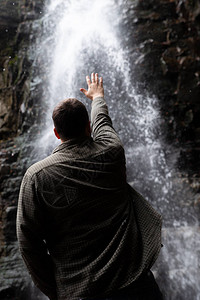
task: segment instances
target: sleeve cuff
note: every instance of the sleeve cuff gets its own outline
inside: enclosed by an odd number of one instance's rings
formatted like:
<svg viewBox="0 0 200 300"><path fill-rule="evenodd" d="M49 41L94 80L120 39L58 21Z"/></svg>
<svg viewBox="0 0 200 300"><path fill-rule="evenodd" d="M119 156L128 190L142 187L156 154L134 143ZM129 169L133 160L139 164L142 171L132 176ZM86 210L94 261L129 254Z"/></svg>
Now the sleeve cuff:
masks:
<svg viewBox="0 0 200 300"><path fill-rule="evenodd" d="M92 105L95 104L95 103L100 101L105 102L105 99L102 97L97 97L93 99L92 104Z"/></svg>

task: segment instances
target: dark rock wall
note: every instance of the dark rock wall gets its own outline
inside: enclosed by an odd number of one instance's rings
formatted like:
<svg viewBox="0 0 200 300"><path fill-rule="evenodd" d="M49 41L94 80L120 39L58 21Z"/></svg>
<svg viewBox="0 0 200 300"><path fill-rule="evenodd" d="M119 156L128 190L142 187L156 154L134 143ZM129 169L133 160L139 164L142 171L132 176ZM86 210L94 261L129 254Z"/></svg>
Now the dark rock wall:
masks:
<svg viewBox="0 0 200 300"><path fill-rule="evenodd" d="M200 109L199 101L200 89L200 5L198 0L173 1L155 0L140 0L136 6L130 14L130 19L124 25L133 28L132 35L127 37L127 46L132 48L133 55L132 60L136 74L134 80L139 91L146 90L151 94L157 96L161 105L161 111L166 134L164 139L181 149L181 154L177 163L178 168L188 175L193 183L195 192L199 192L199 183ZM40 118L40 114L37 109L42 91L40 83L36 84L34 92L31 83L34 75L34 57L28 53L30 45L34 43L37 37L35 23L42 17L43 1L24 0L10 1L2 0L0 12L0 135L1 142L0 159L1 164L0 169L0 266L0 296L2 300L31 299L31 295L27 296L27 290L30 286L27 273L23 266L17 247L15 228L16 207L20 183L27 166L34 160L34 153L30 159L32 132L34 125Z"/></svg>
<svg viewBox="0 0 200 300"><path fill-rule="evenodd" d="M21 0L13 1L6 1L1 1L0 20L0 34L1 38L0 47L0 97L1 101L0 112L0 139L7 139L15 136L22 130L22 126L24 119L24 112L27 111L28 102L30 99L30 82L31 62L27 55L28 48L30 43L34 42L35 37L33 34L33 21L38 18L39 18L42 13L42 1L25 1Z"/></svg>
<svg viewBox="0 0 200 300"><path fill-rule="evenodd" d="M0 299L7 299L11 300L24 299L32 299L28 293L31 283L20 256L18 250L16 239L16 227L15 222L16 218L17 202L20 184L23 175L26 169L29 159L28 154L30 151L30 135L28 131L33 124L37 121L37 113L35 109L30 88L30 84L33 73L33 69L34 58L28 53L31 44L35 42L37 36L34 24L42 15L43 5L43 1L9 0L2 0L0 12L0 138L1 142L0 147L0 244Z"/></svg>
<svg viewBox="0 0 200 300"><path fill-rule="evenodd" d="M137 59L133 61L135 67L136 79L140 90L147 89L149 93L157 96L160 101L162 112L163 122L167 128L165 132L168 143L172 143L182 149L180 157L177 163L178 168L189 172L190 176L199 176L200 164L200 153L199 149L200 143L200 2L197 0L172 0L168 1L164 0L157 1L153 0L146 1L140 0L134 12L134 17L129 25L133 27L133 34L132 38L137 48L133 48L133 52L138 54Z"/></svg>

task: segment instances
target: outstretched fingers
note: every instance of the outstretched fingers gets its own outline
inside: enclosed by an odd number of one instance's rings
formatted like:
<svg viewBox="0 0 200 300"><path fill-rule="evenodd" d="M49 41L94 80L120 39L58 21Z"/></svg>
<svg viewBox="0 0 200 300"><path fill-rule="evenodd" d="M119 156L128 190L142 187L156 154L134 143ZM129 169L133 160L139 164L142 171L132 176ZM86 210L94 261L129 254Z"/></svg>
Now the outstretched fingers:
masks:
<svg viewBox="0 0 200 300"><path fill-rule="evenodd" d="M92 83L95 83L95 74L93 72L91 75L91 79Z"/></svg>
<svg viewBox="0 0 200 300"><path fill-rule="evenodd" d="M99 79L98 73L93 73L92 72L91 77L87 75L86 77L86 81L88 86L88 90L81 88L80 91L85 94L86 97L92 100L96 97L104 97L103 80L103 79L101 76Z"/></svg>
<svg viewBox="0 0 200 300"><path fill-rule="evenodd" d="M88 85L88 88L92 83L101 84L101 86L103 85L103 81L102 77L100 77L100 81L99 83L99 78L98 73L91 73L91 80L89 76L86 76L86 80Z"/></svg>
<svg viewBox="0 0 200 300"><path fill-rule="evenodd" d="M82 91L87 97L87 90L83 88L80 88L81 93Z"/></svg>
<svg viewBox="0 0 200 300"><path fill-rule="evenodd" d="M99 82L98 73L96 73L95 76L95 81L98 85Z"/></svg>
<svg viewBox="0 0 200 300"><path fill-rule="evenodd" d="M90 77L88 76L86 76L86 80L88 87L91 85Z"/></svg>
<svg viewBox="0 0 200 300"><path fill-rule="evenodd" d="M99 84L102 88L103 86L103 79L104 78L100 77Z"/></svg>

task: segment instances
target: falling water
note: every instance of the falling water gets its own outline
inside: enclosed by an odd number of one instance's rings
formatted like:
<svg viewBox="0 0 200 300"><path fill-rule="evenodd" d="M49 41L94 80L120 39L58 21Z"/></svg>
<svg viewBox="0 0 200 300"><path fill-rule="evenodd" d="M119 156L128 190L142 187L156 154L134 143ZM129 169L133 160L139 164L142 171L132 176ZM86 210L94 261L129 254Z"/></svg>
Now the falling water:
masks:
<svg viewBox="0 0 200 300"><path fill-rule="evenodd" d="M192 195L187 185L182 183L174 166L177 157L173 147L165 144L162 138L163 133L162 122L159 111L160 107L156 98L150 97L146 94L137 94L134 83L134 68L130 49L126 45L126 32L121 31L126 17L128 17L130 8L134 8L133 2L112 0L75 0L71 1L61 0L50 0L46 6L46 13L42 20L42 38L38 47L38 53L40 57L40 66L43 65L44 72L43 76L44 94L43 100L46 106L46 116L45 127L42 133L42 145L39 151L41 159L51 152L57 144L56 139L53 134L53 125L51 119L52 108L61 100L70 97L75 97L81 100L90 112L90 102L78 89L86 86L85 76L97 71L104 79L105 97L114 126L120 137L125 147L127 162L127 173L129 182L144 195L163 216L163 242L164 246L157 264L154 270L162 289L166 295L167 299L200 299L200 286L198 271L198 252L200 248L197 213L191 203Z"/></svg>
<svg viewBox="0 0 200 300"><path fill-rule="evenodd" d="M48 7L45 21L48 28L46 28L48 37L45 43L45 48L49 54L49 59L51 66L49 71L48 90L48 95L49 113L46 118L50 120L50 113L57 102L67 97L76 97L82 100L88 107L90 106L79 92L79 88L85 86L85 76L93 72L97 72L104 78L107 102L110 102L112 111L112 106L120 105L119 99L123 97L124 104L128 102L126 94L132 93L132 87L129 76L130 72L130 68L126 52L117 36L118 23L120 19L119 12L119 8L114 1L107 0L90 2L85 0L79 1L60 1L51 1ZM49 27L53 29L49 33ZM48 134L47 138L49 142Z"/></svg>

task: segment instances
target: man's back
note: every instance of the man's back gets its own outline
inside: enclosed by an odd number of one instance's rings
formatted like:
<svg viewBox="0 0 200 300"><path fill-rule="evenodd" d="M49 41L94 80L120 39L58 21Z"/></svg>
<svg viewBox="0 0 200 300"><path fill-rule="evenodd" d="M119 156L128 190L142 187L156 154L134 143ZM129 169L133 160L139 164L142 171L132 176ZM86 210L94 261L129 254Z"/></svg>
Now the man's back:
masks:
<svg viewBox="0 0 200 300"><path fill-rule="evenodd" d="M32 276L38 287L52 299L64 300L68 299L72 300L105 296L128 285L138 278L144 270L149 268L150 262L154 260L158 250L143 251L143 241L135 213L133 200L129 187L126 182L126 173L124 151L121 143L113 128L108 113L106 104L103 98L97 97L92 103L91 115L93 138L89 137L68 140L57 147L51 156L29 168L23 180L19 199L18 218L18 236L22 253ZM47 250L50 254L46 257Z"/></svg>

